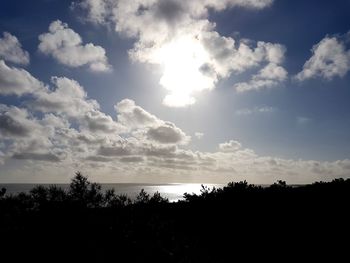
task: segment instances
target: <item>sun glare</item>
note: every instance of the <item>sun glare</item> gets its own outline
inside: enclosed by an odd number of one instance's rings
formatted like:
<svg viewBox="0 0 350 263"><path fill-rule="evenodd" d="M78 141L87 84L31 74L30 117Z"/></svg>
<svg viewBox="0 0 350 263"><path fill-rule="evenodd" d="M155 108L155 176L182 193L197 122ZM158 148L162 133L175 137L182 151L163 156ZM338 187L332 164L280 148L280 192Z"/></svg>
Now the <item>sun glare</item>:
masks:
<svg viewBox="0 0 350 263"><path fill-rule="evenodd" d="M212 89L214 84L213 78L207 75L202 69L209 61L209 55L199 40L193 37L181 37L163 46L158 54L159 56L159 60L163 67L163 74L160 80L160 84L168 90L171 93L164 98L164 104L175 107L180 107L193 104L195 101L193 94L198 91Z"/></svg>

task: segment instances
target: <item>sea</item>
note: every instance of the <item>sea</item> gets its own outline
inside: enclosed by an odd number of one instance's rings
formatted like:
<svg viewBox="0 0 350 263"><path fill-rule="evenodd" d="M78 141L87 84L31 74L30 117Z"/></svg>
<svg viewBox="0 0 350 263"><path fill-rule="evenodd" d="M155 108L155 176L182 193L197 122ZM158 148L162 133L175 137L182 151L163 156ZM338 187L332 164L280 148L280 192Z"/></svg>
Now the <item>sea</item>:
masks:
<svg viewBox="0 0 350 263"><path fill-rule="evenodd" d="M112 184L101 184L102 191L109 189L114 189L116 194L120 195L125 194L133 200L135 199L142 189L152 196L155 192L159 192L162 197L167 198L171 202L175 202L183 199L184 193L191 193L199 194L202 188L202 184L194 184L196 183L186 184L181 183L167 184L143 184L116 183ZM17 194L21 192L28 192L36 186L40 185L45 186L49 186L53 184L0 184L0 188L6 188L6 195L13 195ZM225 184L203 184L204 185L209 188L222 188ZM59 187L65 190L68 190L70 184L54 184Z"/></svg>

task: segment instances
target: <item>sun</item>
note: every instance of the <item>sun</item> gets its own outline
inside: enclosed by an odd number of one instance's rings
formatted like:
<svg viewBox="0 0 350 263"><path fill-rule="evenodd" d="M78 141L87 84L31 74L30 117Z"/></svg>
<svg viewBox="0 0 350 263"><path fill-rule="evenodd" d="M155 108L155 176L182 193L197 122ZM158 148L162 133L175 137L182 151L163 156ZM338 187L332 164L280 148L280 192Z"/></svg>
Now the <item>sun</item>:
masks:
<svg viewBox="0 0 350 263"><path fill-rule="evenodd" d="M158 54L158 58L163 70L163 74L160 80L160 84L169 91L163 102L165 105L175 107L182 107L195 103L194 93L200 91L214 88L214 79L203 70L204 66L208 64L210 60L209 54L197 38L192 36L183 36L177 38L161 47Z"/></svg>

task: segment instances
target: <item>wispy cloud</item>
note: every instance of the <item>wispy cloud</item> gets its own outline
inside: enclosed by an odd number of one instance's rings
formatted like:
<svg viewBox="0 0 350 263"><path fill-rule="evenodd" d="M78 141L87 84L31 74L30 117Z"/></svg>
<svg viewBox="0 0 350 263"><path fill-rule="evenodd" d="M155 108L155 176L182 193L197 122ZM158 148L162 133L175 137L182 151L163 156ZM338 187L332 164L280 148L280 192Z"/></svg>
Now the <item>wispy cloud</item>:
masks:
<svg viewBox="0 0 350 263"><path fill-rule="evenodd" d="M313 120L307 117L302 116L298 116L296 119L297 124L300 125L305 125L311 122Z"/></svg>
<svg viewBox="0 0 350 263"><path fill-rule="evenodd" d="M195 137L199 140L203 138L204 137L204 133L200 132L196 132L195 135Z"/></svg>
<svg viewBox="0 0 350 263"><path fill-rule="evenodd" d="M237 110L235 113L237 115L242 116L247 115L260 114L271 113L276 111L277 109L273 107L269 106L261 106L263 107L246 108Z"/></svg>

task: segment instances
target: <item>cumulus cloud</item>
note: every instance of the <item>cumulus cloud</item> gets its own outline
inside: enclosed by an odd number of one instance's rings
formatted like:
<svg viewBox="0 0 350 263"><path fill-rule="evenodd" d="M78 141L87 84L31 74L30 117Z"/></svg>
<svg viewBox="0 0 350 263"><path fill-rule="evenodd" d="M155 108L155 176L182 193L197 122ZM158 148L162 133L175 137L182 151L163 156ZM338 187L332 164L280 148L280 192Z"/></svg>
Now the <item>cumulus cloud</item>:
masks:
<svg viewBox="0 0 350 263"><path fill-rule="evenodd" d="M98 103L96 101L87 99L87 95L85 91L79 84L77 81L63 77L52 77L51 82L54 88L48 91L37 94L36 99L32 104L35 109L44 112L52 112L65 114L70 117L73 117L84 114L98 107Z"/></svg>
<svg viewBox="0 0 350 263"><path fill-rule="evenodd" d="M28 52L22 49L22 45L21 44L17 38L11 34L7 32L3 32L3 36L0 40L0 58L6 61L11 62L17 64L21 64L25 65L29 64L30 60L30 57Z"/></svg>
<svg viewBox="0 0 350 263"><path fill-rule="evenodd" d="M155 158L175 156L179 151L176 146L188 143L190 139L183 131L174 124L160 119L148 112L131 100L126 99L116 104L117 117L115 120L109 115L102 112L97 101L89 99L84 89L77 81L63 77L51 77L51 84L25 98L23 105L26 108L20 108L13 106L0 105L0 143L5 145L4 149L0 149L6 155L1 157L2 163L5 158L24 160L57 162L62 160L69 161L76 161L80 158L92 162L101 160L105 162L114 161L108 158L113 157L121 157L120 163L141 162L144 156L151 156Z"/></svg>
<svg viewBox="0 0 350 263"><path fill-rule="evenodd" d="M150 128L147 132L147 138L154 141L161 143L169 144L186 143L189 139L183 131L175 126L174 124L169 122L165 122L165 123L156 127L154 127Z"/></svg>
<svg viewBox="0 0 350 263"><path fill-rule="evenodd" d="M131 128L129 129L140 128L149 127L159 125L160 123L159 119L155 116L146 111L141 107L137 105L136 105L134 101L129 99L125 99L115 104L115 109L118 113L117 117L118 121L127 127Z"/></svg>
<svg viewBox="0 0 350 263"><path fill-rule="evenodd" d="M230 141L223 143L219 144L219 149L224 152L232 152L240 150L242 146L240 142L234 140L230 140Z"/></svg>
<svg viewBox="0 0 350 263"><path fill-rule="evenodd" d="M0 95L15 95L19 96L31 93L35 93L45 88L42 82L41 82L34 77L27 71L23 69L8 66L3 60L0 60Z"/></svg>
<svg viewBox="0 0 350 263"><path fill-rule="evenodd" d="M35 125L34 123L27 119L29 113L25 109L21 109L16 107L9 107L0 103L0 132L2 136L7 137L25 137L30 135Z"/></svg>
<svg viewBox="0 0 350 263"><path fill-rule="evenodd" d="M49 129L42 124L39 120L32 116L30 112L26 109L20 108L13 106L0 105L0 142L6 142L6 152L3 153L9 156L16 157L16 159L30 159L31 155L36 160L43 160L50 155L46 151L50 151L52 144L48 137ZM45 151L45 154L41 153Z"/></svg>
<svg viewBox="0 0 350 263"><path fill-rule="evenodd" d="M67 118L71 118L79 124L80 129L84 130L86 129L96 133L117 133L125 130L125 127L121 124L114 121L111 117L100 111L100 107L97 101L88 98L84 89L77 81L63 77L52 77L51 82L54 88L49 91L36 94L34 101L30 103L32 109L46 113L53 113L61 115Z"/></svg>
<svg viewBox="0 0 350 263"><path fill-rule="evenodd" d="M237 74L256 67L260 67L269 62L276 66L273 72L265 72L269 70L272 71L272 65L262 71L258 80L266 82L258 86L275 86L280 79L284 78L285 71L280 65L284 55L284 48L280 45L260 41L256 45L251 41L242 40L238 41L230 37L221 36L215 29L215 24L208 20L210 11L221 11L228 8L241 7L252 9L261 9L269 6L274 2L270 0L225 0L221 1L205 0L191 0L187 1L175 0L128 1L124 0L115 1L109 0L85 0L77 2L74 6L79 7L86 11L86 19L95 23L114 26L117 32L131 38L135 39L134 47L129 51L130 58L135 61L157 65L161 67L163 72L159 82L169 93L163 100L164 105L175 107L181 107L190 105L195 103L195 97L198 92L214 89L218 80L228 78L232 73Z"/></svg>
<svg viewBox="0 0 350 263"><path fill-rule="evenodd" d="M59 19L50 24L48 33L41 34L39 37L40 43L38 48L43 54L50 55L60 63L67 66L72 67L88 66L91 71L96 72L106 72L111 70L111 67L108 63L108 58L107 60L105 49L100 46L97 46L91 43L83 44L80 35L70 28L69 28L67 23L62 23Z"/></svg>
<svg viewBox="0 0 350 263"><path fill-rule="evenodd" d="M76 81L63 77L53 77L50 85L45 85L46 88L25 97L21 107L0 105L0 176L11 182L15 166L16 177L24 181L32 179L29 171L37 174L41 171L47 176L45 180L59 181L68 180L73 170L91 171L92 167L98 179L129 182L135 180L149 182L163 180L168 182L183 181L201 181L224 182L245 179L255 183L269 183L281 179L294 183L303 183L318 180L327 180L338 177L348 177L350 170L350 160L340 160L333 162L325 162L283 159L269 156L260 156L251 149L245 148L237 139L219 144L218 151L205 152L189 150L190 137L173 123L160 119L128 98L115 104L116 114L115 118L101 111L97 101L89 99L83 87ZM203 135L198 132L197 137Z"/></svg>
<svg viewBox="0 0 350 263"><path fill-rule="evenodd" d="M333 79L335 77L344 77L350 69L350 53L348 37L350 32L342 36L327 36L323 39L317 44L313 46L312 50L312 55L310 59L303 65L303 70L296 75L296 80L303 81L311 78L320 77L329 80Z"/></svg>
<svg viewBox="0 0 350 263"><path fill-rule="evenodd" d="M275 64L271 64L261 70L258 74L253 76L251 80L247 82L243 82L235 84L234 87L238 92L244 92L252 90L260 90L266 88L271 88L275 87L279 85L287 78L287 74L286 70L282 67L274 65ZM270 75L267 75L267 72L269 72Z"/></svg>
<svg viewBox="0 0 350 263"><path fill-rule="evenodd" d="M155 116L149 113L139 106L137 106L133 100L125 99L118 103L115 107L118 114L117 116L118 122L130 129L130 131L137 129L134 134L139 136L143 136L149 140L159 143L164 144L185 144L191 139L186 134L173 123L164 121L159 119Z"/></svg>

